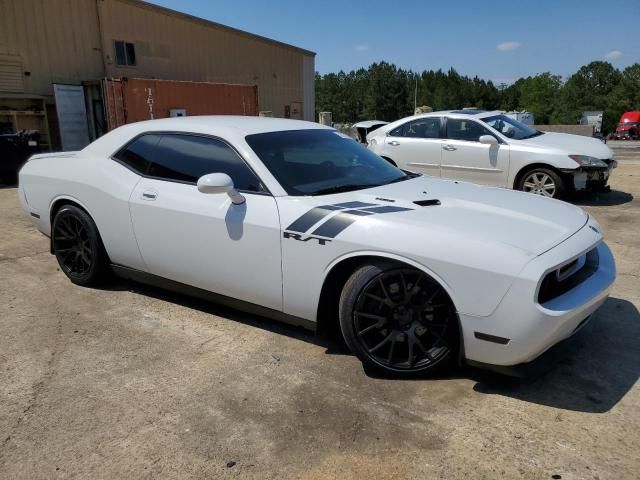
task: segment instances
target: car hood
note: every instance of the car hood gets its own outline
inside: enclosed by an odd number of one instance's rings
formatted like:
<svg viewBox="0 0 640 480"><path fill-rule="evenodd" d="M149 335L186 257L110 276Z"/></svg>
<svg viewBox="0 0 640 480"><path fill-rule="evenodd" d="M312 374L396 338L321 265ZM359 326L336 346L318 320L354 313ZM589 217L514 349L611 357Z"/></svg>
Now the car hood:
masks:
<svg viewBox="0 0 640 480"><path fill-rule="evenodd" d="M417 228L416 234L422 235L437 229L440 234L448 234L474 241L503 244L519 249L530 255L540 255L571 236L586 224L588 216L583 210L568 203L517 191L475 185L470 183L444 180L424 176L388 185L344 194L310 197L320 205L346 205L360 211L370 209L374 210L375 215L364 215L363 220L385 221L387 228L397 222Z"/></svg>
<svg viewBox="0 0 640 480"><path fill-rule="evenodd" d="M599 139L577 135L551 132L548 132L541 135L528 139L516 141L519 145L528 145L546 148L552 147L565 152L569 155L585 155L595 157L601 159L610 159L613 155L613 151Z"/></svg>

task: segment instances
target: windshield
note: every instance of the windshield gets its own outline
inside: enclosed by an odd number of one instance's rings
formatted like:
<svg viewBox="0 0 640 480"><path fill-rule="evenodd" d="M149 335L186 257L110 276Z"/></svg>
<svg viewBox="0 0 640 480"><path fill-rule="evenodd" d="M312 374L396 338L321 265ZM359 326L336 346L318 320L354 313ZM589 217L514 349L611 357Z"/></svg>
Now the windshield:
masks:
<svg viewBox="0 0 640 480"><path fill-rule="evenodd" d="M505 115L496 115L483 118L482 119L485 123L505 136L512 139L520 140L534 137L543 134L543 133L532 128Z"/></svg>
<svg viewBox="0 0 640 480"><path fill-rule="evenodd" d="M317 129L285 131L248 135L245 140L289 195L319 195L349 191L383 185L411 178L417 175L406 174L349 137L333 130Z"/></svg>

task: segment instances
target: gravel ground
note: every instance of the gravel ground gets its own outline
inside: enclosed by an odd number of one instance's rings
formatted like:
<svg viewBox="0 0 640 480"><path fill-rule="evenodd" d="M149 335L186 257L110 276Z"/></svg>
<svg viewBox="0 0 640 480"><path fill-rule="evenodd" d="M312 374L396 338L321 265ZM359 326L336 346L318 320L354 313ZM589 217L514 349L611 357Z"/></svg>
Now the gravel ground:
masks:
<svg viewBox="0 0 640 480"><path fill-rule="evenodd" d="M573 338L564 358L547 374L534 380L515 381L466 368L450 377L415 381L397 381L368 376L354 356L303 331L203 302L127 282L118 282L108 289L87 289L72 285L59 270L46 241L20 213L15 188L0 188L0 431L0 479L23 478L417 478L632 479L640 477L640 389L637 383L640 365L640 142L611 142L621 163L612 180L613 192L591 200L576 200L600 221L618 264L618 279L611 296L586 328Z"/></svg>

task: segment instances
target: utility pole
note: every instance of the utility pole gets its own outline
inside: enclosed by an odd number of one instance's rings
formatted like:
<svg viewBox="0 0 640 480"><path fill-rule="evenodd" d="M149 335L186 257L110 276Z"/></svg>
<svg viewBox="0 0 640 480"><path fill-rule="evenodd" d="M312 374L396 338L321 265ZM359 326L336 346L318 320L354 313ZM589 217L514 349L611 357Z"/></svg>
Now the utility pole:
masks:
<svg viewBox="0 0 640 480"><path fill-rule="evenodd" d="M414 99L414 115L417 107L417 98L418 82L418 78L416 73L415 80Z"/></svg>

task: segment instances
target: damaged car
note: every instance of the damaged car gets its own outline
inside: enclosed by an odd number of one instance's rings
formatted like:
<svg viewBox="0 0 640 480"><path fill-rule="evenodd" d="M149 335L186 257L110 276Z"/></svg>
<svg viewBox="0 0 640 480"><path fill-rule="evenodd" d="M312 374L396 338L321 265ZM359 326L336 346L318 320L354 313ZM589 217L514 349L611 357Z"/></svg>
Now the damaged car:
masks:
<svg viewBox="0 0 640 480"><path fill-rule="evenodd" d="M405 118L384 126L370 133L367 138L368 148L400 168L443 178L514 189L553 198L562 198L573 191L607 192L610 173L617 166L612 149L596 138L560 133L542 132L509 117L498 111L492 112L472 109L428 113Z"/></svg>

